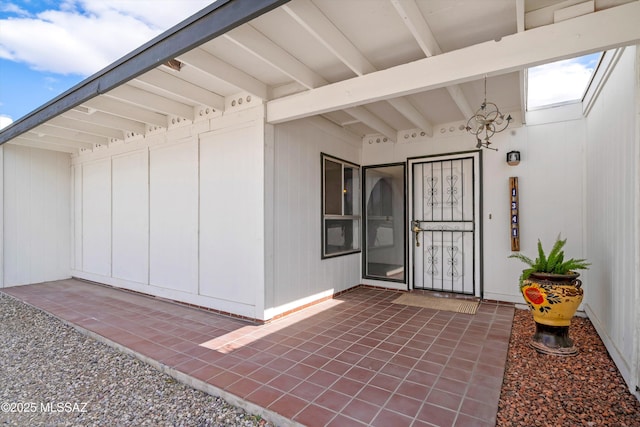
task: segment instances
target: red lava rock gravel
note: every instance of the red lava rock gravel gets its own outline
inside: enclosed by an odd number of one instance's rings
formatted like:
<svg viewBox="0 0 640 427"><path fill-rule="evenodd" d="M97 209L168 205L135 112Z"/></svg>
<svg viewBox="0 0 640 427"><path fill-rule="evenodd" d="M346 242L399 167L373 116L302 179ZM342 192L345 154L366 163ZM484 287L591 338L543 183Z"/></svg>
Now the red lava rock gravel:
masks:
<svg viewBox="0 0 640 427"><path fill-rule="evenodd" d="M527 310L516 310L513 325L496 423L498 427L517 426L569 426L595 426L640 427L640 403L629 390L590 321L586 318L574 317L568 333L579 350L579 355L566 357L539 354L528 344L535 331L535 323Z"/></svg>

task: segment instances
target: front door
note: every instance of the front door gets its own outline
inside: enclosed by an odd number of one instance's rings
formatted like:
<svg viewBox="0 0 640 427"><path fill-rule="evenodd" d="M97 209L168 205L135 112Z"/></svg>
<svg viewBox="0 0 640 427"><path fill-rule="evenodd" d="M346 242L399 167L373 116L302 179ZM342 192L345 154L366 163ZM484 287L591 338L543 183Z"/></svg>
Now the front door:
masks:
<svg viewBox="0 0 640 427"><path fill-rule="evenodd" d="M480 209L480 151L451 155L413 159L409 160L410 180L410 214L411 258L412 268L411 283L413 288L469 295L480 296L480 231L479 227Z"/></svg>

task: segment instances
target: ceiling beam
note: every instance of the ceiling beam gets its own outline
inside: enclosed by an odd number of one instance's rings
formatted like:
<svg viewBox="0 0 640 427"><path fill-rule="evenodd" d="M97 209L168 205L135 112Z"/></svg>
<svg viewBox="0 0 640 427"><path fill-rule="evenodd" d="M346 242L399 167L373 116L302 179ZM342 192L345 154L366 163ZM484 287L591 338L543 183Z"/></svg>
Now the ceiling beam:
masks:
<svg viewBox="0 0 640 427"><path fill-rule="evenodd" d="M75 148L77 149L82 148L92 148L95 144L90 142L85 142L75 141L51 135L44 134L33 131L28 131L20 136L22 139L34 142L40 142L49 143L61 146L65 146Z"/></svg>
<svg viewBox="0 0 640 427"><path fill-rule="evenodd" d="M442 52L431 30L414 0L390 0L392 4L408 29L411 33L420 47L427 57L436 55Z"/></svg>
<svg viewBox="0 0 640 427"><path fill-rule="evenodd" d="M42 141L32 141L21 136L13 139L10 143L13 144L26 147L41 149L52 151L71 153L77 153L79 149L74 147L58 145L54 143L50 143Z"/></svg>
<svg viewBox="0 0 640 427"><path fill-rule="evenodd" d="M335 26L310 0L298 0L280 7L287 13L318 41L326 47L329 51L354 72L358 76L378 71L359 50Z"/></svg>
<svg viewBox="0 0 640 427"><path fill-rule="evenodd" d="M486 75L500 75L549 62L640 42L640 1L623 5L549 25L506 36L497 41L490 41L335 83L305 92L267 102L267 120L271 123L277 123L332 111L435 89L478 79Z"/></svg>
<svg viewBox="0 0 640 427"><path fill-rule="evenodd" d="M194 121L195 115L193 107L150 92L128 85L124 85L107 92L105 96L111 97L146 109L155 112L182 117Z"/></svg>
<svg viewBox="0 0 640 427"><path fill-rule="evenodd" d="M245 91L263 99L268 99L268 86L245 72L210 54L202 49L194 49L193 51L187 52L179 56L178 60L203 72L212 78L219 80L236 87L240 91Z"/></svg>
<svg viewBox="0 0 640 427"><path fill-rule="evenodd" d="M51 125L62 128L70 129L94 135L106 137L107 138L124 139L124 134L122 130L89 123L62 116L55 117L46 123Z"/></svg>
<svg viewBox="0 0 640 427"><path fill-rule="evenodd" d="M522 125L526 124L527 98L527 80L528 72L525 68L519 71L519 85L520 97L521 119ZM526 11L525 6L525 0L516 0L516 14L517 32L519 33L525 31L525 15Z"/></svg>
<svg viewBox="0 0 640 427"><path fill-rule="evenodd" d="M327 84L326 80L312 70L254 28L247 24L236 28L223 36L240 47L309 89L315 88Z"/></svg>
<svg viewBox="0 0 640 427"><path fill-rule="evenodd" d="M404 97L400 97L398 98L393 98L388 100L389 105L390 104L416 127L424 131L429 137L433 136L433 126L417 109L414 105L410 103L408 99Z"/></svg>
<svg viewBox="0 0 640 427"><path fill-rule="evenodd" d="M354 107L344 110L350 115L357 119L362 123L370 127L395 142L397 139L397 133L398 131L390 126L376 115L372 113L364 107Z"/></svg>
<svg viewBox="0 0 640 427"><path fill-rule="evenodd" d="M154 69L140 76L132 82L141 82L153 88L153 91L162 93L173 94L188 100L193 104L207 106L219 110L224 110L225 98L221 96L201 87L181 79L169 73Z"/></svg>
<svg viewBox="0 0 640 427"><path fill-rule="evenodd" d="M346 38L342 32L309 0L298 0L281 7L286 12L319 42L323 45L355 73L359 76L377 71L376 67L372 64L368 60L352 42ZM421 129L431 136L433 135L433 126L407 99L399 98L397 99L389 100L389 104L394 108L416 127Z"/></svg>
<svg viewBox="0 0 640 427"><path fill-rule="evenodd" d="M45 136L53 136L67 140L93 144L106 144L108 138L89 134L71 129L57 127L47 124L43 124L34 129L34 132L38 135L42 134Z"/></svg>
<svg viewBox="0 0 640 427"><path fill-rule="evenodd" d="M525 25L525 15L526 11L525 4L525 0L516 0L516 24L517 32L522 32L526 30Z"/></svg>
<svg viewBox="0 0 640 427"><path fill-rule="evenodd" d="M80 121L121 130L124 131L130 131L141 134L144 134L146 130L145 124L140 122L116 116L100 111L94 111L90 113L85 113L75 109L65 112L61 117L66 117Z"/></svg>
<svg viewBox="0 0 640 427"><path fill-rule="evenodd" d="M442 54L442 51L427 23L414 0L390 0L398 13L427 57ZM474 113L462 91L463 90L457 85L445 87L449 94L465 118L466 117L471 117Z"/></svg>
<svg viewBox="0 0 640 427"><path fill-rule="evenodd" d="M168 121L167 116L138 107L115 99L102 96L86 101L83 105L90 108L120 117L129 119L155 126L168 127Z"/></svg>

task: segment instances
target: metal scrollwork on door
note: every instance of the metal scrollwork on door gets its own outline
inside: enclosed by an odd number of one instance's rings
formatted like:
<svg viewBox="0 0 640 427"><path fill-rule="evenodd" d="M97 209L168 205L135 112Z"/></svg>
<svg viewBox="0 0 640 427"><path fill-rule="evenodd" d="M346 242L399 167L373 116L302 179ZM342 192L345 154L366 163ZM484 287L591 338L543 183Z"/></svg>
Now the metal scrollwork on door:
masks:
<svg viewBox="0 0 640 427"><path fill-rule="evenodd" d="M477 221L478 217L476 190L479 184L478 153L463 154L443 159L424 158L411 162L412 186L410 191L412 195L409 232L415 239L411 260L413 264L412 285L416 288L473 295L479 295L476 285L479 246Z"/></svg>
<svg viewBox="0 0 640 427"><path fill-rule="evenodd" d="M439 262L438 253L438 246L434 245L431 245L426 248L427 255L425 260L427 265L426 269L426 273L432 275L437 276L439 273L438 267Z"/></svg>
<svg viewBox="0 0 640 427"><path fill-rule="evenodd" d="M457 186L458 176L453 174L447 176L446 179L448 186L446 191L448 195L448 198L446 204L449 207L458 205L458 198L457 196L458 190Z"/></svg>
<svg viewBox="0 0 640 427"><path fill-rule="evenodd" d="M454 278L460 275L457 269L459 248L456 246L448 246L446 248L448 255L447 264L448 262L449 268L447 275L450 277Z"/></svg>
<svg viewBox="0 0 640 427"><path fill-rule="evenodd" d="M438 186L437 188L438 180L436 177L429 177L426 179L427 187L424 193L426 197L426 205L431 207L438 206L439 203L438 198Z"/></svg>

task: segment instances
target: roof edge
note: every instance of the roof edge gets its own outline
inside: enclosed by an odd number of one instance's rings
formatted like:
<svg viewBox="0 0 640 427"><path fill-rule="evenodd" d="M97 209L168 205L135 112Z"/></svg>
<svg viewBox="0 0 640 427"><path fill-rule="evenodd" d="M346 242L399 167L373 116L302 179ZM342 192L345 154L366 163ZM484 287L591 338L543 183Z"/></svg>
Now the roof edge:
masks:
<svg viewBox="0 0 640 427"><path fill-rule="evenodd" d="M19 119L0 131L0 145L93 98L125 83L150 70L182 54L290 1L291 0L218 0L101 70Z"/></svg>

